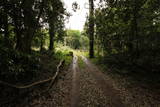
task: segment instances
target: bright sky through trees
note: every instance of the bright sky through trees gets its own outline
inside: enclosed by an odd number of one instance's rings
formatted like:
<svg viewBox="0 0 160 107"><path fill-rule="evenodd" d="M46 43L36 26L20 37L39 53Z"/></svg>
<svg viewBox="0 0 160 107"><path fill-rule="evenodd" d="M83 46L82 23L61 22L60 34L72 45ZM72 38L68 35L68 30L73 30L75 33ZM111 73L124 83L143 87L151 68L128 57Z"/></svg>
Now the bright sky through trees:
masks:
<svg viewBox="0 0 160 107"><path fill-rule="evenodd" d="M87 7L88 3L88 0L63 0L65 4L65 7L67 7L67 11L71 13L72 15L70 18L68 24L66 21L66 28L68 29L70 29L81 30L79 31L83 30L83 27L86 20L86 17L88 13L88 9L84 7ZM76 1L80 6L80 9L75 12L72 10L72 3Z"/></svg>

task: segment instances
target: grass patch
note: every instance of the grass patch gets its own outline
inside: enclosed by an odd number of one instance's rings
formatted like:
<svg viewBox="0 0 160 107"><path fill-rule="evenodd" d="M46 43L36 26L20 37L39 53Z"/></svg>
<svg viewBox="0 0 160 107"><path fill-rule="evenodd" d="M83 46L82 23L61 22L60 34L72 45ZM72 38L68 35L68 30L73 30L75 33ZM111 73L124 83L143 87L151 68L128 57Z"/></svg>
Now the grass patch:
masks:
<svg viewBox="0 0 160 107"><path fill-rule="evenodd" d="M85 68L85 64L81 57L79 57L78 60L78 64L80 68Z"/></svg>
<svg viewBox="0 0 160 107"><path fill-rule="evenodd" d="M88 51L78 50L73 50L73 52L78 56L82 56L80 55L87 57L89 57Z"/></svg>
<svg viewBox="0 0 160 107"><path fill-rule="evenodd" d="M70 55L70 51L71 52L73 51L68 47L57 47L55 53L55 57L60 60L64 59L65 61L65 66L69 66L71 63L72 59L72 55Z"/></svg>

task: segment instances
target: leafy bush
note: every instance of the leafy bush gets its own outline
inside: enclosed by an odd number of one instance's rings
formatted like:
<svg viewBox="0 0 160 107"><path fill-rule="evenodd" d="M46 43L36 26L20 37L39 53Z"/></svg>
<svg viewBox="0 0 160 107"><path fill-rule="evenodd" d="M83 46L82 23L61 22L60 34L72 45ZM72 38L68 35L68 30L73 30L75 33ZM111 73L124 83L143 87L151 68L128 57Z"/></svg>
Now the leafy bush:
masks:
<svg viewBox="0 0 160 107"><path fill-rule="evenodd" d="M39 57L38 57L35 55L30 55L19 52L15 50L6 48L4 47L0 47L0 76L1 80L5 80L9 81L7 80L14 82L27 80L31 80L35 74L39 69L40 68L39 63Z"/></svg>

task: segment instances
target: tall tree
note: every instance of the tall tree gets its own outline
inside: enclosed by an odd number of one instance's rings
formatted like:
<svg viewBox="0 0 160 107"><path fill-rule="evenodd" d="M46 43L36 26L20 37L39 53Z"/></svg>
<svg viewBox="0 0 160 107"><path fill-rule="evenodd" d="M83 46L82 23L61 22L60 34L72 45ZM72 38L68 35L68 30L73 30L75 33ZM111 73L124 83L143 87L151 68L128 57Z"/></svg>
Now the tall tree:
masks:
<svg viewBox="0 0 160 107"><path fill-rule="evenodd" d="M64 10L63 3L59 0L51 0L49 3L48 13L48 17L49 29L50 40L49 49L50 51L54 50L54 43L55 39L56 29L58 28L57 24L60 19L60 21L63 21L63 17L62 20L61 20L61 16L64 14Z"/></svg>
<svg viewBox="0 0 160 107"><path fill-rule="evenodd" d="M89 0L89 33L88 31L89 35L90 42L89 47L90 45L89 54L90 58L93 58L94 56L94 1L93 0Z"/></svg>
<svg viewBox="0 0 160 107"><path fill-rule="evenodd" d="M113 57L121 63L122 62L128 66L132 65L137 66L142 68L144 67L145 69L146 64L148 65L148 69L153 68L153 66L159 66L156 62L156 58L160 57L159 56L158 54L160 51L157 51L160 49L158 43L160 39L157 38L159 38L160 26L159 27L160 20L159 15L160 17L160 7L159 3L160 3L158 0L107 0L101 0L103 1L101 5L96 9L95 14L95 20L96 28L95 26L96 35L97 39L99 39L103 48L105 53L105 57L111 56ZM157 67L153 69L156 71Z"/></svg>
<svg viewBox="0 0 160 107"><path fill-rule="evenodd" d="M18 50L26 53L30 53L31 52L31 48L32 40L35 34L35 33L39 27L39 21L42 13L42 9L41 9L44 2L43 0L35 0L29 1L23 0L20 0L16 1L10 1L10 4L12 8L10 10L10 15L13 21L13 26L15 27L16 41L17 39L16 48Z"/></svg>

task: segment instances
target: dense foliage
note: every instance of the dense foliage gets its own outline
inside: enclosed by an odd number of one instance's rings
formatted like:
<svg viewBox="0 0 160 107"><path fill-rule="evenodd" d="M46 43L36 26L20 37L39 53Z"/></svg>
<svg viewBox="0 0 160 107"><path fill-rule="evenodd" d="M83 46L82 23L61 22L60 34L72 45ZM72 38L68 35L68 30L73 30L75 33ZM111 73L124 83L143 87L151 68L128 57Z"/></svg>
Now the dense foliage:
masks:
<svg viewBox="0 0 160 107"><path fill-rule="evenodd" d="M1 68L0 72L0 76L1 80L6 80L12 82L10 81L15 82L20 81L22 82L26 80L31 80L36 74L36 73L40 68L40 57L35 53L31 55L22 53L23 52L19 52L15 50L6 48L4 47L0 47L0 60L1 58L0 64L0 68Z"/></svg>
<svg viewBox="0 0 160 107"><path fill-rule="evenodd" d="M96 45L95 49L97 50L100 55L104 56L103 60L106 62L110 62L110 66L118 66L118 68L123 68L123 66L129 68L131 72L132 71L137 71L136 67L137 68L146 71L159 71L160 61L159 62L160 54L160 50L159 52L160 47L159 42L160 44L160 37L159 39L160 31L160 4L159 0L100 0L99 5L98 3L98 8L95 9L94 19L95 25L95 31L96 31L95 35L96 39L95 38Z"/></svg>
<svg viewBox="0 0 160 107"><path fill-rule="evenodd" d="M77 30L67 30L67 36L65 38L65 44L70 47L74 49L80 49L87 50L88 49L89 41L87 35L86 35L83 33Z"/></svg>
<svg viewBox="0 0 160 107"><path fill-rule="evenodd" d="M66 17L68 17L68 14L64 8L64 3L60 0L7 0L1 0L0 3L0 75L1 79L5 80L8 78L15 80L21 80L18 78L28 79L28 80L33 77L35 71L39 70L39 52L34 53L33 49L36 50L40 49L42 53L42 51L48 49L54 53L54 43L57 39L57 41L62 41L65 34L64 27L65 16Z"/></svg>

